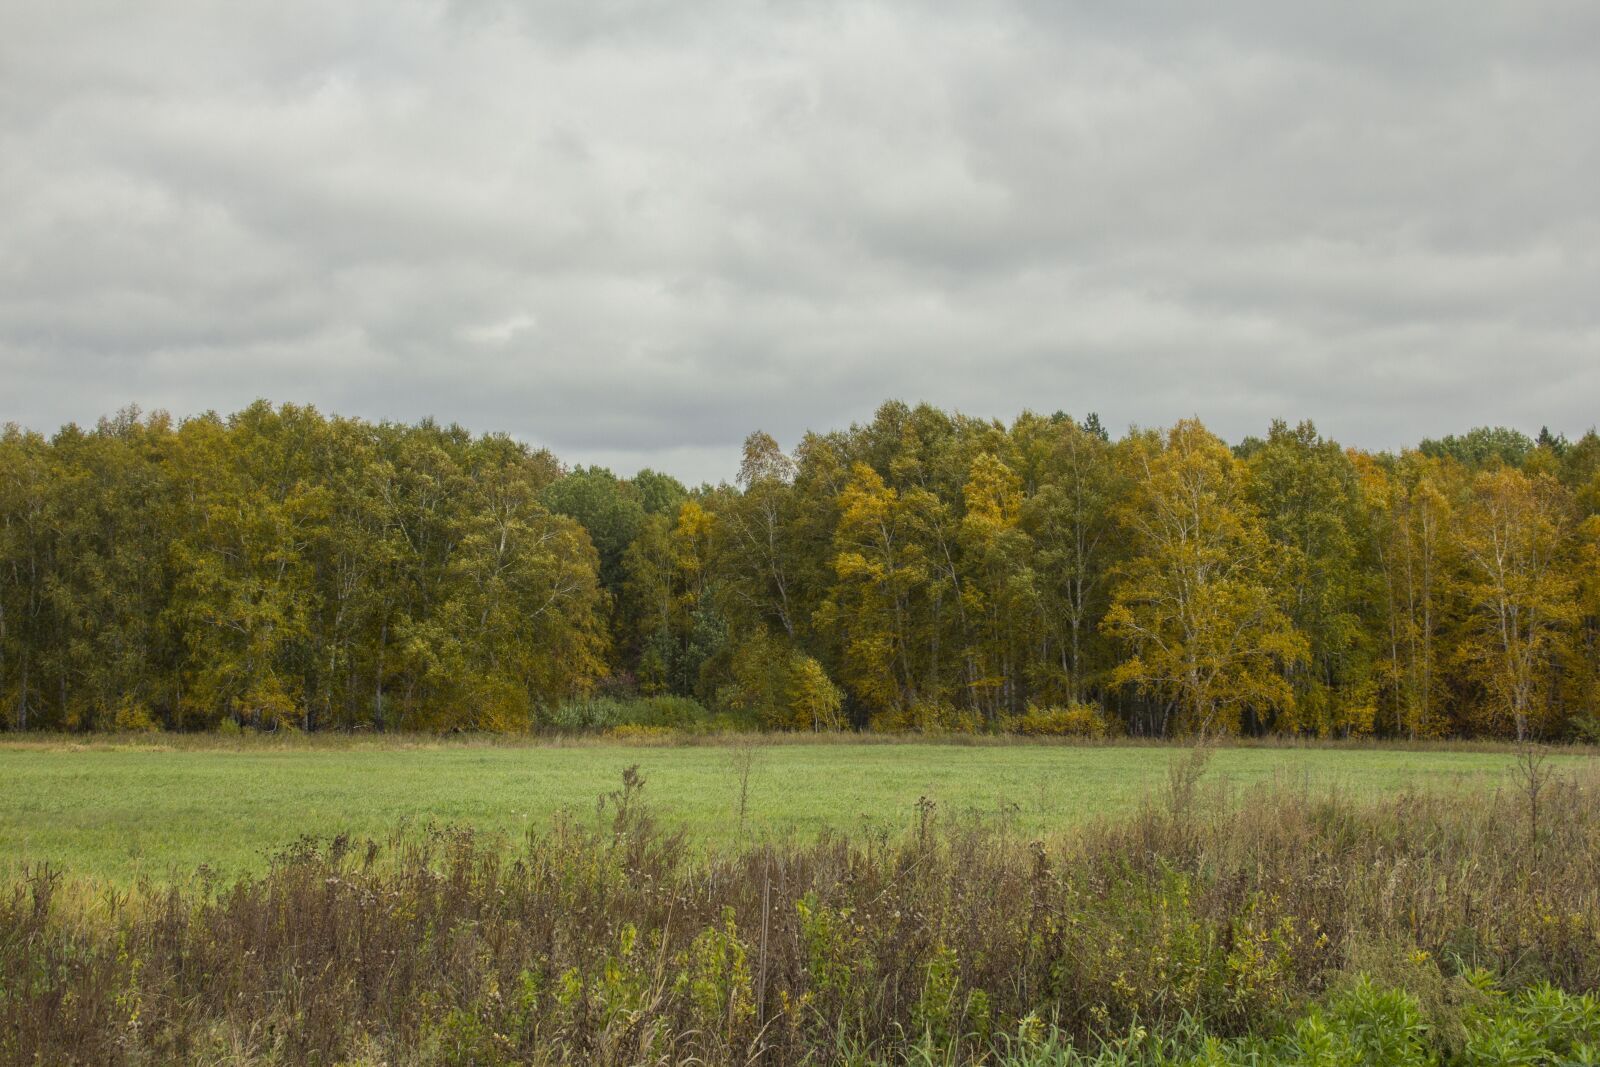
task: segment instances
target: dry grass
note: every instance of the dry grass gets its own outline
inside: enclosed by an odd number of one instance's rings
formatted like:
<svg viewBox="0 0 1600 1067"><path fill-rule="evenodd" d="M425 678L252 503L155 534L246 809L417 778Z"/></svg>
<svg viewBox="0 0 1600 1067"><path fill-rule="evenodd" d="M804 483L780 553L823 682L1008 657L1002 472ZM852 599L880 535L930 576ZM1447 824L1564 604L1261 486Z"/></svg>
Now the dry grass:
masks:
<svg viewBox="0 0 1600 1067"><path fill-rule="evenodd" d="M0 750L39 751L421 751L467 749L599 749L645 747L724 748L747 744L776 747L945 746L960 748L1004 748L1015 747L1145 749L1188 751L1194 740L1127 736L1100 737L1006 734L826 731L822 732L729 732L667 731L647 737L611 738L600 732L530 732L526 733L454 732L301 731L287 728L273 731L246 730L236 733L159 731L72 733L50 732L0 733ZM1318 738L1271 734L1260 736L1209 737L1206 744L1213 749L1437 753L1521 755L1529 746L1509 739ZM1600 747L1574 743L1536 746L1551 754L1590 756L1600 754Z"/></svg>
<svg viewBox="0 0 1600 1067"><path fill-rule="evenodd" d="M1041 841L1005 822L948 818L931 799L905 834L878 831L699 856L654 819L637 775L606 796L592 818L560 820L509 854L461 829L400 836L382 843L306 841L280 855L262 878L146 889L140 896L61 901L59 874L36 868L0 899L0 1061L63 1064L170 1062L307 1063L823 1063L845 1054L888 1060L936 1047L943 1062L978 1062L1007 1035L1040 1019L1080 1038L1181 1025L1224 1035L1274 1028L1354 969L1383 971L1387 980L1447 1000L1452 976L1480 967L1515 986L1543 980L1573 991L1600 986L1600 774L1564 770L1541 783L1537 837L1529 836L1528 794L1513 787L1453 796L1408 791L1376 802L1280 785L1229 792L1192 763L1175 767L1168 789L1135 812Z"/></svg>

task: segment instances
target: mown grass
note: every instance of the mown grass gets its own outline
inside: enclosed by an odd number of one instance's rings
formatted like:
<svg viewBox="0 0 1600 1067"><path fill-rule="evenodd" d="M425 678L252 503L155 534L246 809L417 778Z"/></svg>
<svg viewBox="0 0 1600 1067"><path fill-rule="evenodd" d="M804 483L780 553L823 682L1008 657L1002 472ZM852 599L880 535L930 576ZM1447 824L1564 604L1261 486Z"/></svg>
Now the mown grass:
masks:
<svg viewBox="0 0 1600 1067"><path fill-rule="evenodd" d="M122 883L187 875L202 864L226 876L263 870L267 854L303 835L386 837L401 825L457 824L516 842L530 829L544 829L559 810L591 818L595 796L615 783L624 766L638 765L648 782L649 800L664 822L685 830L692 845L721 848L791 836L808 841L821 832L901 831L917 818L918 799L928 798L945 817L991 820L1032 836L1082 824L1091 817L1131 810L1164 781L1174 748L1160 745L1105 745L893 743L774 743L769 739L733 739L707 744L642 746L600 742L528 744L381 737L368 740L162 737L94 740L43 739L0 741L0 873L15 873L27 862L48 861L73 875ZM1516 755L1486 746L1395 748L1266 746L1220 748L1209 775L1239 788L1266 782L1343 791L1354 798L1378 797L1408 788L1481 792L1506 786ZM744 817L740 819L740 752L750 753ZM1562 754L1555 761L1569 766L1591 757Z"/></svg>

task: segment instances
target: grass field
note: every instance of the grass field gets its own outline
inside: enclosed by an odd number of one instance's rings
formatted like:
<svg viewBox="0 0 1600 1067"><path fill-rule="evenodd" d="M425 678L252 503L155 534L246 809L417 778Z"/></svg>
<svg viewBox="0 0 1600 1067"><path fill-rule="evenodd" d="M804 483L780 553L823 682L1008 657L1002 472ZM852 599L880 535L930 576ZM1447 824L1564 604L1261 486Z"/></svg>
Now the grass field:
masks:
<svg viewBox="0 0 1600 1067"><path fill-rule="evenodd" d="M593 818L595 797L616 787L623 767L639 764L654 810L707 845L735 845L740 837L738 747L363 742L289 745L186 740L179 744L0 743L0 871L45 859L71 873L126 882L143 875L160 879L188 874L203 863L227 876L260 869L269 852L303 835L385 836L404 824L466 823L492 833L517 836L566 807L578 818ZM1046 832L1133 806L1163 785L1175 748L1160 746L961 745L914 743L777 743L754 747L744 833L748 838L907 826L925 795L947 816L1007 817L1024 833ZM1371 795L1412 787L1487 789L1506 784L1514 756L1489 750L1246 747L1220 749L1209 775L1240 787L1271 780Z"/></svg>

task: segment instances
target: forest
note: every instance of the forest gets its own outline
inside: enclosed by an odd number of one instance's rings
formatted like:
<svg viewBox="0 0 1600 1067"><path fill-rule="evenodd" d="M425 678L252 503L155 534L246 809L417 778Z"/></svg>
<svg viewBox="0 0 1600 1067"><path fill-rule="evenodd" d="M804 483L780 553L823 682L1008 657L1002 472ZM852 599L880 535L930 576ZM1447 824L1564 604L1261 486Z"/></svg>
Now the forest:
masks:
<svg viewBox="0 0 1600 1067"><path fill-rule="evenodd" d="M0 437L0 725L9 730L277 729L526 731L567 727L606 700L657 709L662 728L715 720L743 728L1106 735L1274 734L1328 737L1600 739L1600 440L1484 427L1393 453L1345 448L1303 421L1228 445L1195 420L1111 436L1095 416L1023 414L1009 424L889 401L868 424L805 436L789 455L765 432L749 435L735 484L687 487L667 474L574 466L511 438L434 423L376 423L262 401L234 414L175 418L129 409L88 429L68 425L49 437L10 425Z"/></svg>

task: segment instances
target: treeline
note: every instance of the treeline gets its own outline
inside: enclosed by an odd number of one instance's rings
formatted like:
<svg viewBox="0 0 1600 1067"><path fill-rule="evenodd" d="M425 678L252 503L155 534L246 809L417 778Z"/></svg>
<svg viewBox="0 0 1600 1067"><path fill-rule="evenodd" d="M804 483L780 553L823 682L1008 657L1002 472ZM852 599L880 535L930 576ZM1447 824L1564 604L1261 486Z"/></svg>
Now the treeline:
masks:
<svg viewBox="0 0 1600 1067"><path fill-rule="evenodd" d="M70 426L49 440L10 428L0 443L0 685L7 721L17 728L212 728L225 720L250 725L521 728L533 702L581 692L606 672L605 594L598 584L596 555L582 527L539 503L561 474L555 459L498 435L481 437L427 423L412 427L324 417L312 409L259 403L227 419L209 415L181 423L127 412L87 433Z"/></svg>
<svg viewBox="0 0 1600 1067"><path fill-rule="evenodd" d="M257 727L514 730L578 720L562 711L595 697L682 696L733 720L768 727L1165 734L1238 731L1347 736L1600 736L1600 442L1485 428L1392 455L1345 449L1302 422L1229 447L1194 420L1113 439L1094 418L1024 414L1009 425L889 402L868 425L806 437L791 456L762 432L748 438L736 484L692 489L650 470L624 480L601 468L572 468L501 435L326 417L309 408L257 404L233 416L173 420L131 412L49 438L10 427L0 441L0 721L13 728Z"/></svg>

